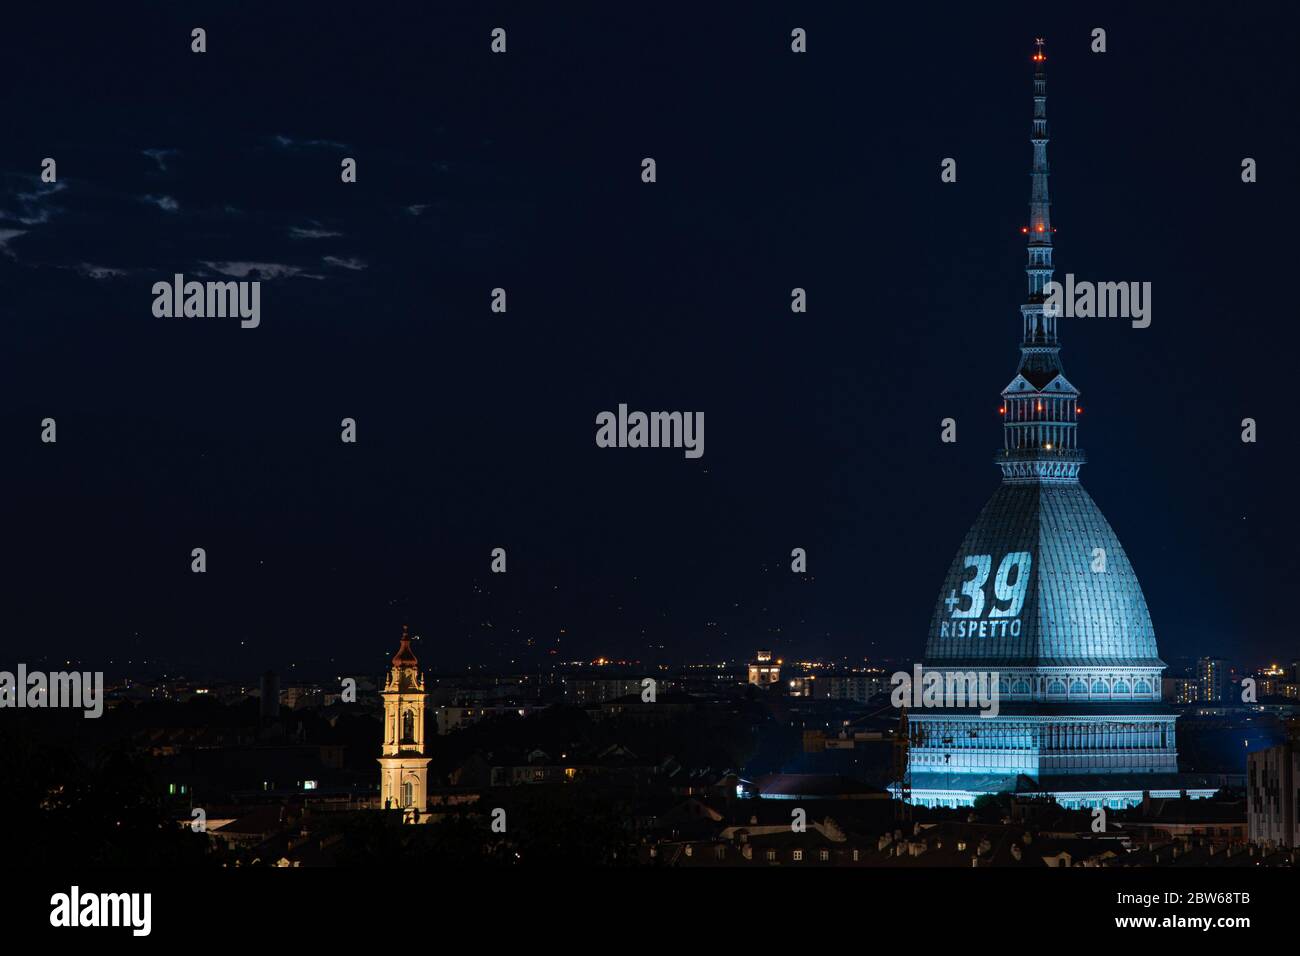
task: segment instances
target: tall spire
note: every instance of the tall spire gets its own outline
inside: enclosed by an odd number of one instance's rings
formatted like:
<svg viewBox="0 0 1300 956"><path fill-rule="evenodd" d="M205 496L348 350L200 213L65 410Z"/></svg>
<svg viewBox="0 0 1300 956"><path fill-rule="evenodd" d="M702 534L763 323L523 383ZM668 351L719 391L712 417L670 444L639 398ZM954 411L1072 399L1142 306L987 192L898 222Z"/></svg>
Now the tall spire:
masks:
<svg viewBox="0 0 1300 956"><path fill-rule="evenodd" d="M1043 289L1053 275L1052 252L1052 233L1048 179L1047 145L1049 140L1046 115L1046 92L1044 39L1036 38L1036 51L1032 57L1035 67L1033 86L1033 115L1031 137L1033 149L1031 180L1030 222L1026 230L1028 237L1028 260L1026 269L1028 280L1028 303L1021 309L1025 319L1021 346L1057 348L1055 317L1045 315L1042 308Z"/></svg>
<svg viewBox="0 0 1300 956"><path fill-rule="evenodd" d="M1065 377L1060 363L1057 314L1044 307L1045 289L1053 275L1051 214L1048 184L1046 91L1044 39L1037 38L1031 59L1034 64L1030 219L1022 231L1028 239L1028 300L1021 306L1022 326L1021 357L1017 376L1003 391L1004 449L998 460L1006 482L1074 482L1085 458L1077 443L1078 392Z"/></svg>

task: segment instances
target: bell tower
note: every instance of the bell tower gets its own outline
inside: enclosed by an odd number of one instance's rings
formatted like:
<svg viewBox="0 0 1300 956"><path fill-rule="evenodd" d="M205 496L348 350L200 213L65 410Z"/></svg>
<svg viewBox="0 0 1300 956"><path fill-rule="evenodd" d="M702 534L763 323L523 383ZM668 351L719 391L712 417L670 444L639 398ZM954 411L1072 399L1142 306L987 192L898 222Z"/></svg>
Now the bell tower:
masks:
<svg viewBox="0 0 1300 956"><path fill-rule="evenodd" d="M418 815L427 809L427 769L431 758L425 754L424 744L426 696L423 679L404 624L399 650L394 656L381 694L384 704L384 736L381 757L377 758L381 766L380 806L385 809L402 809L408 821L418 820Z"/></svg>

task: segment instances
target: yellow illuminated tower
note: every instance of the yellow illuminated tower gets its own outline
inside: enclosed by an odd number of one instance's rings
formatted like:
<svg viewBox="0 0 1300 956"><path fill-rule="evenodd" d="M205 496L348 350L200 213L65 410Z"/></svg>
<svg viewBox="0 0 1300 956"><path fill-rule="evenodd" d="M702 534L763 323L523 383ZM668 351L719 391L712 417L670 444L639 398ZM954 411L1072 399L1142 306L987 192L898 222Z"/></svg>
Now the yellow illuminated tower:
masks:
<svg viewBox="0 0 1300 956"><path fill-rule="evenodd" d="M386 809L403 809L409 821L416 822L427 809L427 769L431 759L424 751L424 714L426 698L423 679L417 660L411 648L407 629L404 625L400 646L394 657L381 695L384 702L384 736L381 757L377 759L381 766L380 806Z"/></svg>

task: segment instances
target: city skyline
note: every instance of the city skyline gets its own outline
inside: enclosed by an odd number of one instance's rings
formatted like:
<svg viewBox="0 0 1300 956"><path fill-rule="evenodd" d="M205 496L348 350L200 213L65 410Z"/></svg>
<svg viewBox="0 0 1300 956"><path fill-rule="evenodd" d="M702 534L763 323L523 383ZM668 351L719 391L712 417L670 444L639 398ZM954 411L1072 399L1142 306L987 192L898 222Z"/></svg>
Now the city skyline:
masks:
<svg viewBox="0 0 1300 956"><path fill-rule="evenodd" d="M735 871L763 870L863 897L872 935L924 952L965 926L1099 934L1171 928L1219 935L1288 924L1286 873L1300 866L1300 641L1284 605L1300 572L1290 375L1274 371L1300 344L1285 290L1296 189L1297 11L1276 2L1190 13L1079 4L825 6L354 4L292 1L158 6L38 5L7 11L0 49L12 77L0 167L0 311L6 516L0 559L0 815L14 833L5 859L21 877L6 914L16 932L93 939L365 941L437 939L441 927L559 927L575 911L624 938L675 914L635 882L713 869L708 914L733 923L759 899Z"/></svg>

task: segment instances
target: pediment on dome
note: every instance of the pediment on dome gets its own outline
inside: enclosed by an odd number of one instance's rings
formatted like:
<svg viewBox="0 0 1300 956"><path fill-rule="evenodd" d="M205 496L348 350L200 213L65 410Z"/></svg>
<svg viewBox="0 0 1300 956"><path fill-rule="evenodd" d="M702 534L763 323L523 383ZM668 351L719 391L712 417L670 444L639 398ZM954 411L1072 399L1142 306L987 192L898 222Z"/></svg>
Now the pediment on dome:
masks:
<svg viewBox="0 0 1300 956"><path fill-rule="evenodd" d="M1018 373L1001 393L1004 397L1020 394L1041 394L1054 395L1078 394L1078 391L1061 372L1053 370L1037 373L1031 371Z"/></svg>

